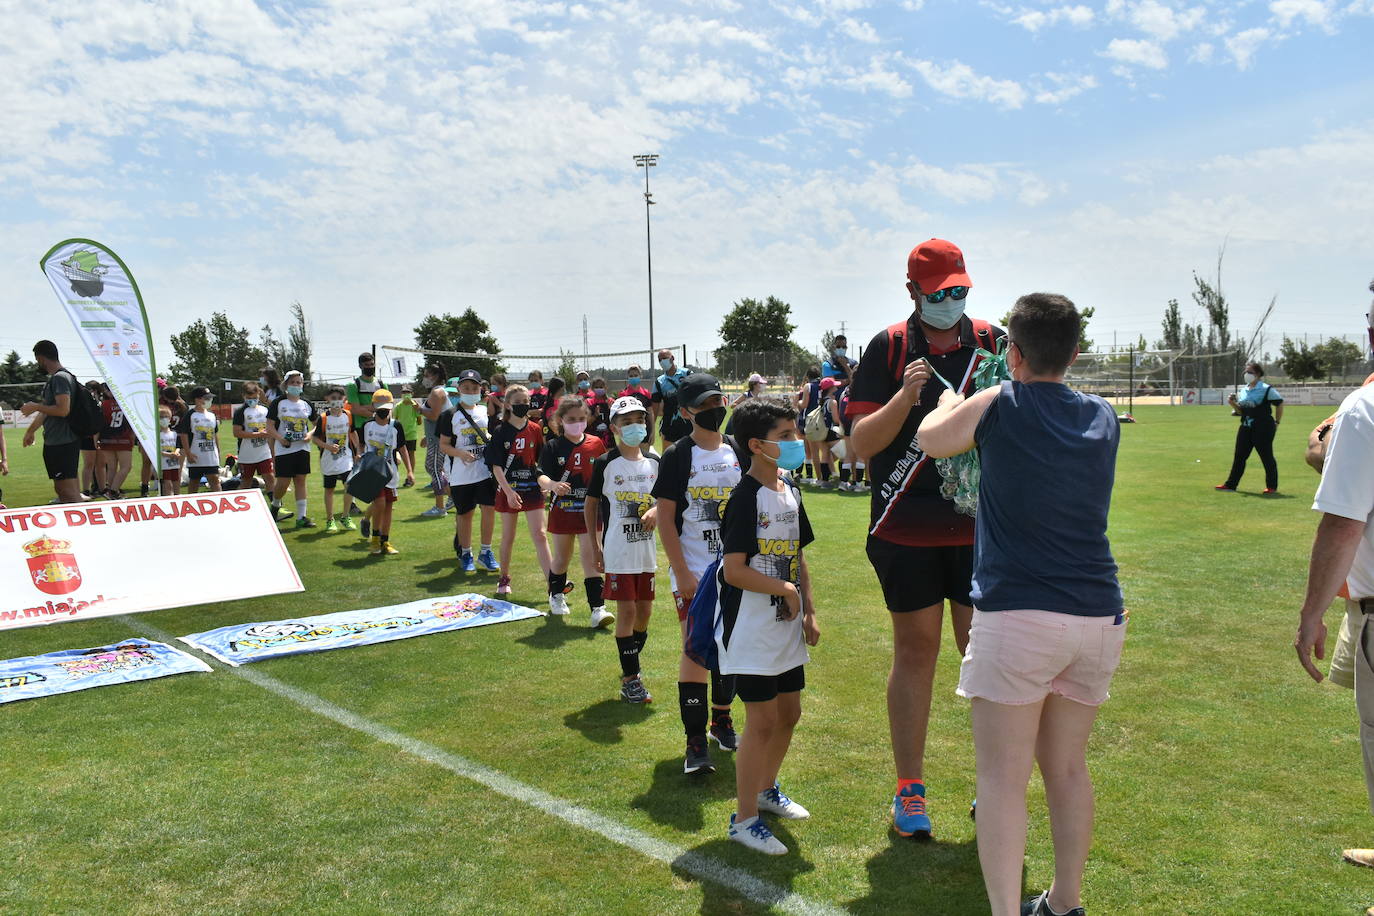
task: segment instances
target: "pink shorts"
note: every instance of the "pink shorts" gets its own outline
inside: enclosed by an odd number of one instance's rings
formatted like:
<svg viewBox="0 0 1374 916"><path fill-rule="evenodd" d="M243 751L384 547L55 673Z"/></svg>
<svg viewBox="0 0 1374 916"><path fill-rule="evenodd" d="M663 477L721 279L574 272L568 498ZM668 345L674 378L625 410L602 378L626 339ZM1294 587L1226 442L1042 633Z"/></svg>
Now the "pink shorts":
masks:
<svg viewBox="0 0 1374 916"><path fill-rule="evenodd" d="M1052 693L1091 707L1101 705L1108 697L1109 684L1120 661L1127 623L1120 616L1088 617L1038 610L983 612L975 608L968 647L961 665L958 695L968 698L979 698L1007 705L1036 704Z"/></svg>

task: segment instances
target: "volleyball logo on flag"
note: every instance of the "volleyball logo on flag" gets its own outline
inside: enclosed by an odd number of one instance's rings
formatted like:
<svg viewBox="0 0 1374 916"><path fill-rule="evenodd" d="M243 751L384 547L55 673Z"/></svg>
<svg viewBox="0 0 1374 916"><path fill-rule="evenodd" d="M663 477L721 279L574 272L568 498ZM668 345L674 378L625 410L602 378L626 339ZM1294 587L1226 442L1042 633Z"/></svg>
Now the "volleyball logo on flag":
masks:
<svg viewBox="0 0 1374 916"><path fill-rule="evenodd" d="M29 555L27 561L33 583L38 590L51 595L64 595L75 591L82 583L81 573L75 557L71 550L72 542L45 536L23 545L22 549Z"/></svg>

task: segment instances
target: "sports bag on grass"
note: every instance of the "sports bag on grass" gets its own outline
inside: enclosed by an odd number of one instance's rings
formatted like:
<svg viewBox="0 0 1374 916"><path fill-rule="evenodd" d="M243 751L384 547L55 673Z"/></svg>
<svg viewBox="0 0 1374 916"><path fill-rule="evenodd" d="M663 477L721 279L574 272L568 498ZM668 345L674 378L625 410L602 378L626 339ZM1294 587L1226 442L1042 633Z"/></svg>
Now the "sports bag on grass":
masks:
<svg viewBox="0 0 1374 916"><path fill-rule="evenodd" d="M346 491L355 498L368 503L372 502L389 482L391 477L390 467L382 456L374 451L368 451L361 457L353 474L346 482Z"/></svg>
<svg viewBox="0 0 1374 916"><path fill-rule="evenodd" d="M719 576L721 561L718 557L706 569L698 580L697 589L687 610L684 654L698 665L709 670L716 670L718 663L718 652L716 640L716 630L720 615L719 590Z"/></svg>

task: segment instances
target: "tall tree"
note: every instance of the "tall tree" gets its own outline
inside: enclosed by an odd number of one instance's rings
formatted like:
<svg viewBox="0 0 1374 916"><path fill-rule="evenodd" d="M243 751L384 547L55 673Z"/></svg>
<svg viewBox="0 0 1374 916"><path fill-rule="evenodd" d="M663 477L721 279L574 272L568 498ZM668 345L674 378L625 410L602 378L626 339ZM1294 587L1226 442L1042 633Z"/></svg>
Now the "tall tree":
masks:
<svg viewBox="0 0 1374 916"><path fill-rule="evenodd" d="M208 322L199 318L181 333L172 335L171 342L177 360L168 368L168 377L175 384L182 386L202 384L218 389L221 378L256 378L259 368L268 361L262 349L251 343L246 329L235 326L225 313L214 312Z"/></svg>
<svg viewBox="0 0 1374 916"><path fill-rule="evenodd" d="M1303 341L1294 341L1285 335L1281 345L1279 362L1286 376L1295 381L1303 381L1310 378L1319 378L1323 373L1323 368L1316 353Z"/></svg>
<svg viewBox="0 0 1374 916"><path fill-rule="evenodd" d="M1162 324L1163 337L1157 342L1158 349L1173 350L1183 349L1183 324L1178 299L1170 299L1166 308Z"/></svg>
<svg viewBox="0 0 1374 916"><path fill-rule="evenodd" d="M734 303L732 308L726 315L718 329L723 344L716 352L728 351L739 352L768 352L783 351L789 348L791 335L797 326L791 321L791 305L773 296L762 301L751 298L744 298Z"/></svg>
<svg viewBox="0 0 1374 916"><path fill-rule="evenodd" d="M1346 378L1353 366L1359 375L1364 375L1365 362L1363 350L1355 344L1338 337L1331 337L1312 348L1312 353L1321 369L1321 376L1329 379L1335 377Z"/></svg>
<svg viewBox="0 0 1374 916"><path fill-rule="evenodd" d="M428 315L414 329L416 347L424 350L472 353L483 353L487 356L462 359L462 365L457 365L456 358L438 357L448 367L451 376L464 369L471 368L486 376L506 370L500 359L501 350L488 325L473 309L467 308L459 317L446 313L442 316Z"/></svg>
<svg viewBox="0 0 1374 916"><path fill-rule="evenodd" d="M1082 352L1092 352L1094 341L1086 335L1089 321L1095 313L1095 306L1090 306L1080 310L1080 319L1079 350Z"/></svg>
<svg viewBox="0 0 1374 916"><path fill-rule="evenodd" d="M261 351L265 354L267 363L275 367L283 374L289 370L299 370L308 381L312 378L312 348L308 324L304 314L303 307L299 301L293 301L289 308L293 320L287 328L286 341L282 341L270 325L265 325L260 332Z"/></svg>

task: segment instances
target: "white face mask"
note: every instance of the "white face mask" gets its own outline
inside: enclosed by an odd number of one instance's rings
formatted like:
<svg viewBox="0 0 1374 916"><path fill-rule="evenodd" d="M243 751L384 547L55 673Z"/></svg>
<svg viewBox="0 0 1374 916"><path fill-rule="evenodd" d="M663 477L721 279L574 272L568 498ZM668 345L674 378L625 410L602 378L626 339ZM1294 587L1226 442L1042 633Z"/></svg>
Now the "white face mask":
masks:
<svg viewBox="0 0 1374 916"><path fill-rule="evenodd" d="M939 303L922 302L920 320L925 323L940 330L947 330L957 325L964 313L968 299L966 298L959 300L948 298Z"/></svg>
<svg viewBox="0 0 1374 916"><path fill-rule="evenodd" d="M1243 378L1246 384L1250 384L1256 381L1257 376L1249 372L1243 373Z"/></svg>

